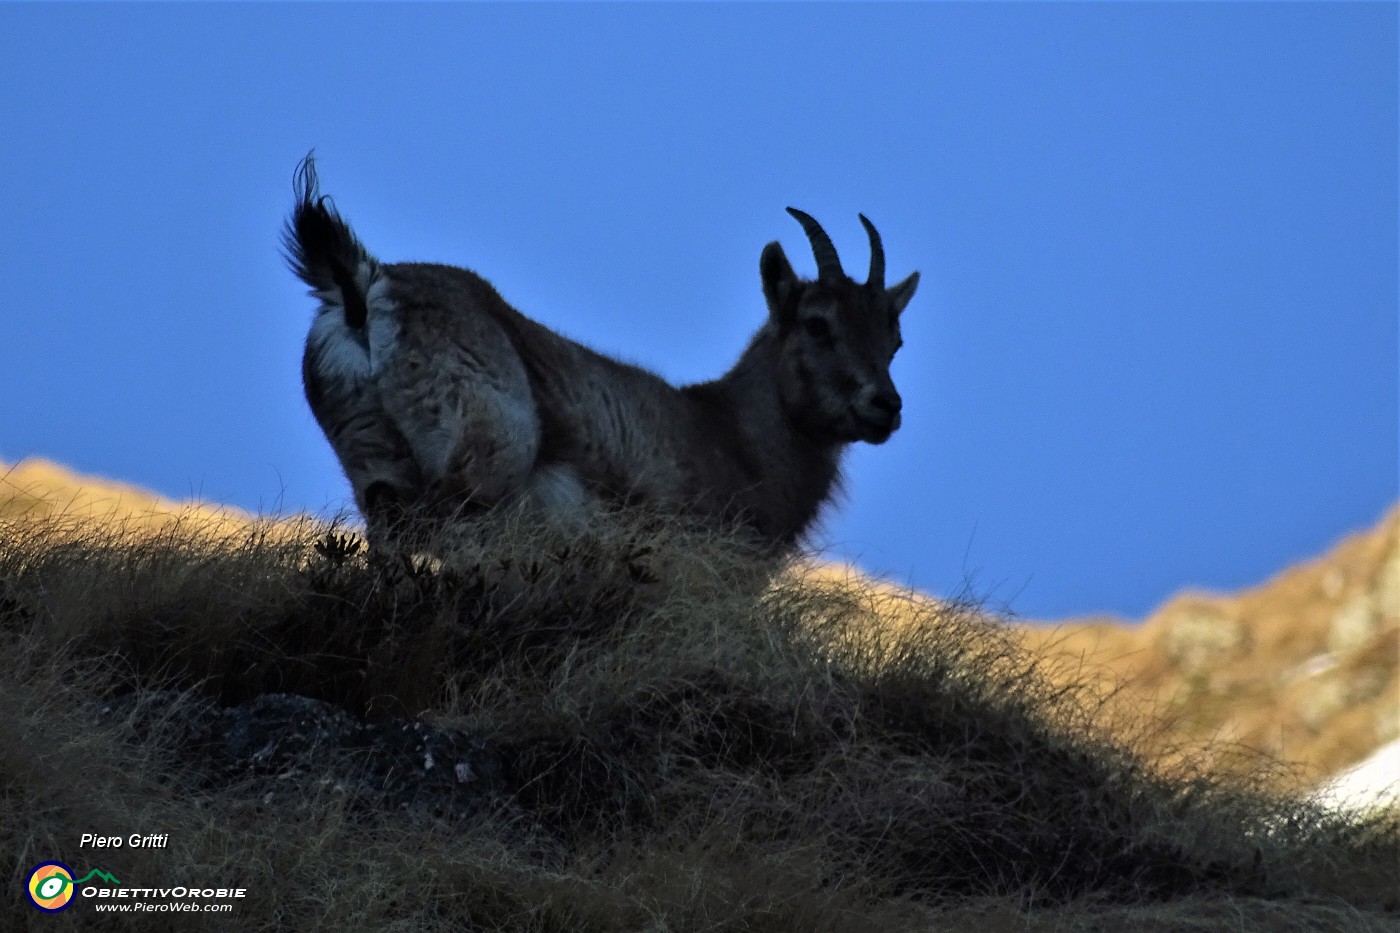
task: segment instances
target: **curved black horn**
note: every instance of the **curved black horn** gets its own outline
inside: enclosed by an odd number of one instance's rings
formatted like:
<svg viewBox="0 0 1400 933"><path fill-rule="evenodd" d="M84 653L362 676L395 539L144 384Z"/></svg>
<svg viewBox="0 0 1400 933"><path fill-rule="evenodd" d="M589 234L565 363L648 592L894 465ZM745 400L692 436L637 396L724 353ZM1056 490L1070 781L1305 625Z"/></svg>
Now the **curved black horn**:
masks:
<svg viewBox="0 0 1400 933"><path fill-rule="evenodd" d="M885 262L884 253L879 233L874 226L864 215L860 213L859 218L867 233L870 243L870 267L866 286L884 289Z"/></svg>
<svg viewBox="0 0 1400 933"><path fill-rule="evenodd" d="M788 206L787 211L800 223L810 242L818 269L818 277L822 279L843 278L844 274L836 250L829 237L814 218L802 211Z"/></svg>

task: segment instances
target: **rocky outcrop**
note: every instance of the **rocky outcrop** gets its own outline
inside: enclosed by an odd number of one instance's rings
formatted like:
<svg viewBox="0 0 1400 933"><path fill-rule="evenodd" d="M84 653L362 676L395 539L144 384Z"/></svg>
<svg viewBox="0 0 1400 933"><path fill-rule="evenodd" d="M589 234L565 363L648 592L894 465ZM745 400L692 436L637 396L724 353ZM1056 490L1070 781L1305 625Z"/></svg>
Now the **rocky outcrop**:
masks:
<svg viewBox="0 0 1400 933"><path fill-rule="evenodd" d="M1251 640L1250 631L1241 620L1222 607L1198 598L1189 598L1175 602L1162 612L1161 631L1158 640L1159 648L1176 668L1190 674L1208 670L1248 653Z"/></svg>

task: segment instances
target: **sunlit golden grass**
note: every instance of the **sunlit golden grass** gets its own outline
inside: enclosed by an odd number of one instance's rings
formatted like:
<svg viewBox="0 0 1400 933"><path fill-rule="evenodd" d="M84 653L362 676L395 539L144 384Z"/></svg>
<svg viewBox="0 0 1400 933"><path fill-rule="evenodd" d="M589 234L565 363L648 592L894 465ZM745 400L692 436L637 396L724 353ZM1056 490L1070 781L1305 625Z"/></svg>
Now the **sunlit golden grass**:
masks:
<svg viewBox="0 0 1400 933"><path fill-rule="evenodd" d="M97 915L81 904L66 919L110 929L365 930L773 930L1091 929L1386 930L1400 922L1394 885L1400 838L1393 816L1348 817L1180 761L1170 775L1138 758L1132 736L1104 731L1097 700L1054 676L1014 632L972 604L945 604L756 561L733 541L646 517L621 517L567 538L506 514L484 521L441 562L366 556L348 530L303 519L213 535L197 520L140 532L56 515L0 520L0 703L0 845L13 854L13 892L31 864L49 857L76 859L79 833L170 833L170 849L105 851L102 867L152 885L188 879L248 888L234 915ZM235 704L271 690L317 697L364 716L415 716L481 736L501 762L501 784L480 815L464 823L365 808L314 782L270 798L256 784L209 773L179 741L180 701L152 721L102 710L174 690L188 703ZM7 914L37 929L55 921L19 903Z"/></svg>
<svg viewBox="0 0 1400 933"><path fill-rule="evenodd" d="M39 458L29 458L17 464L0 463L0 518L36 524L42 521L49 536L62 533L62 528L83 529L96 524L121 527L123 534L138 536L157 533L177 523L187 532L197 527L204 535L241 534L255 517L233 507L170 501L134 486L77 474L62 465Z"/></svg>
<svg viewBox="0 0 1400 933"><path fill-rule="evenodd" d="M1241 748L1262 749L1290 765L1275 771L1283 787L1305 788L1364 758L1400 732L1400 507L1392 507L1373 528L1353 534L1319 557L1286 569L1267 581L1235 594L1184 593L1177 595L1137 626L1107 621L1021 626L1028 650L1057 657L1073 682L1090 685L1106 696L1115 716L1152 716L1163 725L1155 731L1161 742L1202 746L1218 767L1249 775L1258 767L1257 756L1237 754ZM1211 645L1211 625L1231 636ZM1153 755L1167 760L1174 753L1163 744Z"/></svg>

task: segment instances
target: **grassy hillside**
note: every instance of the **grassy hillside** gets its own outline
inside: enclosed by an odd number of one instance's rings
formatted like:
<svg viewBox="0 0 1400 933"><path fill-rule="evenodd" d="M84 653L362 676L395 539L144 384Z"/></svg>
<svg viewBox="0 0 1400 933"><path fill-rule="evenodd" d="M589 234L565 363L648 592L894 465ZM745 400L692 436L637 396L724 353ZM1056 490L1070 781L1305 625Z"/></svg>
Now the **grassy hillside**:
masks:
<svg viewBox="0 0 1400 933"><path fill-rule="evenodd" d="M1091 687L1113 715L1137 734L1146 716L1151 722L1153 755L1171 757L1182 743L1211 757L1214 768L1250 771L1255 768L1254 748L1291 765L1275 773L1291 787L1309 787L1365 758L1372 750L1400 736L1400 507L1395 507L1373 527L1350 536L1325 553L1238 594L1180 593L1139 624L1111 619L1085 619L1054 625L1012 620L1030 651L1057 660L1045 669L1063 683ZM254 517L231 507L172 502L135 487L77 474L53 462L33 459L8 467L0 463L0 517L64 517L119 525L132 532L157 531L177 520L213 534L241 534ZM919 594L862 578L850 568L825 565L804 568L817 579L862 586L896 599L892 605L919 603ZM881 623L898 624L900 610L893 608ZM281 525L268 525L267 533L280 534Z"/></svg>
<svg viewBox="0 0 1400 933"><path fill-rule="evenodd" d="M774 582L732 542L636 516L601 525L568 542L500 515L439 571L414 562L367 560L341 532L310 521L211 527L207 513L143 526L33 509L0 520L0 691L0 848L13 854L10 916L37 930L55 925L18 895L30 865L59 857L81 872L97 865L132 885L224 884L248 889L231 914L99 914L82 902L67 920L104 929L323 930L934 930L1089 929L1400 930L1394 883L1400 832L1393 816L1343 817L1180 756L1167 771L1139 756L1133 735L1105 732L1102 704L1058 678L1011 630L968 606L949 606L791 570ZM234 705L273 691L334 703L354 718L410 717L479 738L499 768L470 815L384 807L352 786L304 772L214 769L219 751L188 742L188 724L210 705ZM166 849L79 850L83 833L168 833Z"/></svg>

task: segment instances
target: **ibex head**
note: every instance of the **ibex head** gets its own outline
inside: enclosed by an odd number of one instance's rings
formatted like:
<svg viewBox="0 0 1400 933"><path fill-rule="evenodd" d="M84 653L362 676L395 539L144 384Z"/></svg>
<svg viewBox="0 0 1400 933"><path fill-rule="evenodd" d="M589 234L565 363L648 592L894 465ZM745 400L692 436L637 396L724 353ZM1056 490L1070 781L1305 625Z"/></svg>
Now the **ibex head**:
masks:
<svg viewBox="0 0 1400 933"><path fill-rule="evenodd" d="M833 243L815 219L800 210L787 208L806 231L819 270L816 280L799 279L777 241L764 248L760 265L764 292L780 346L779 389L784 409L802 431L821 443L842 443L862 440L879 445L899 427L902 402L889 373L890 362L902 343L898 318L914 294L920 276L917 271L889 289L884 286L884 253L879 234L867 218L860 216L870 241L870 267L865 283L858 283L844 273Z"/></svg>

